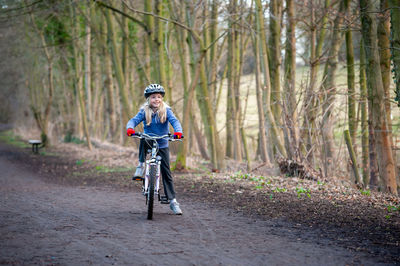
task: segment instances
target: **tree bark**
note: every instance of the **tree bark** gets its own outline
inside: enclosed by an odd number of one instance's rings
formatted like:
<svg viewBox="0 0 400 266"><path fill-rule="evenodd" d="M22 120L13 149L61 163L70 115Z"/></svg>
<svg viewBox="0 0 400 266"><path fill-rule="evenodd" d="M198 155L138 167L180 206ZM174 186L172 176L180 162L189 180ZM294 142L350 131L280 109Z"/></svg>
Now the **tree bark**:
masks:
<svg viewBox="0 0 400 266"><path fill-rule="evenodd" d="M121 59L118 49L117 41L114 29L114 25L110 10L105 10L105 15L107 24L108 34L110 41L110 48L113 61L114 70L119 88L120 95L122 107L122 121L128 121L129 118L132 117L133 113L130 107L128 100L128 95L125 84L125 77L123 71Z"/></svg>
<svg viewBox="0 0 400 266"><path fill-rule="evenodd" d="M383 182L383 189L387 192L397 195L397 187L395 175L394 163L388 134L388 124L385 109L384 92L380 64L380 60L377 35L377 22L376 13L378 9L376 3L369 0L360 0L361 17L362 25L362 34L365 44L365 52L367 60L367 84L372 93L371 97L372 123L376 136L376 146L378 158L379 173Z"/></svg>
<svg viewBox="0 0 400 266"><path fill-rule="evenodd" d="M288 134L287 140L285 144L286 149L289 159L298 159L298 129L297 122L298 116L296 108L296 87L295 83L296 71L296 39L295 35L296 23L294 3L294 0L286 0L287 18L287 22L285 51L284 70L284 102L283 107L285 111L284 119Z"/></svg>
<svg viewBox="0 0 400 266"><path fill-rule="evenodd" d="M347 88L348 96L348 124L349 132L351 140L354 145L356 142L356 130L357 126L356 109L356 102L355 79L354 60L354 56L353 39L351 25L347 25L346 34L345 32L346 48L347 70L347 84L348 90ZM352 17L351 0L344 0L345 7L348 19ZM356 155L357 153L357 149L355 145L354 148Z"/></svg>
<svg viewBox="0 0 400 266"><path fill-rule="evenodd" d="M390 37L391 57L393 65L393 78L395 86L395 100L400 107L400 7L400 0L389 0L390 15L391 21L390 25L392 26L390 31L391 35ZM400 181L400 174L398 173L396 174L397 178L398 189L399 191L400 185L399 187ZM397 162L396 157L394 162Z"/></svg>
<svg viewBox="0 0 400 266"><path fill-rule="evenodd" d="M47 44L45 38L44 33L37 26L32 11L30 15L33 27L40 37L41 43L43 47L47 62L48 74L47 72L48 90L47 100L43 114L40 107L35 106L35 103L31 102L31 109L34 115L35 120L38 126L41 131L41 140L43 146L50 146L50 140L48 137L48 124L49 122L51 109L53 101L54 88L53 71L53 59L51 55Z"/></svg>
<svg viewBox="0 0 400 266"><path fill-rule="evenodd" d="M266 132L265 119L263 103L263 97L260 66L261 64L260 59L261 57L260 46L260 37L258 33L254 33L252 38L253 42L253 47L255 56L256 80L256 95L258 115L259 137L259 151L261 159L267 164L270 165L270 161L267 149L267 139ZM260 29L260 23L256 21L256 28L258 32ZM256 13L256 17L260 15L259 13Z"/></svg>
<svg viewBox="0 0 400 266"><path fill-rule="evenodd" d="M264 67L264 92L264 102L263 104L265 112L266 119L269 124L269 128L272 139L277 152L281 155L280 156L286 157L286 151L283 143L280 137L271 108L271 86L269 70L269 64L267 48L267 43L264 24L264 19L262 11L261 0L256 0L256 20L260 43L262 48L260 52L260 56L262 61L261 65Z"/></svg>
<svg viewBox="0 0 400 266"><path fill-rule="evenodd" d="M341 0L338 13L334 22L333 31L328 58L325 67L323 78L322 91L322 95L324 95L324 99L322 101L322 106L323 116L321 124L321 132L323 143L323 150L325 165L325 176L331 176L334 169L334 140L333 131L334 119L332 111L336 95L336 73L338 61L338 54L343 38L343 34L340 29L342 25L344 17L343 15L344 9L344 4Z"/></svg>
<svg viewBox="0 0 400 266"><path fill-rule="evenodd" d="M389 0L390 13L391 21L391 49L393 66L395 90L396 95L395 99L400 107L400 7L399 9L400 4L400 0Z"/></svg>
<svg viewBox="0 0 400 266"><path fill-rule="evenodd" d="M86 96L86 110L88 123L89 129L91 124L93 114L92 113L92 98L91 69L91 37L92 39L91 30L91 25L90 2L89 2L87 7L85 25L85 38L84 61L84 84L85 88L84 88Z"/></svg>
<svg viewBox="0 0 400 266"><path fill-rule="evenodd" d="M167 66L166 67L165 53L164 51L166 44L164 36L165 34L164 26L165 22L164 23L161 19L157 19L157 33L155 43L157 46L157 51L158 57L156 57L156 59L158 63L158 70L159 76L157 80L165 87L166 91L166 98L167 102L172 102L172 92L170 87L168 86L166 70ZM157 0L156 3L156 11L159 16L163 16L165 11L164 10L164 4L162 0Z"/></svg>
<svg viewBox="0 0 400 266"><path fill-rule="evenodd" d="M196 84L197 85L200 74L200 70L198 66L197 68L192 82L189 86L189 70L186 66L189 64L187 46L185 41L188 37L187 31L186 31L181 28L177 28L174 32L176 42L179 56L179 60L182 74L183 92L183 101L182 124L183 131L186 136L189 136L190 126L190 115L192 107L193 100L195 88ZM180 169L186 169L186 160L188 152L189 140L187 140L179 145L177 156L175 164L175 168ZM181 8L177 8L173 1L168 1L169 12L175 20L180 21L180 18L184 17L184 8L185 10L184 4L180 4Z"/></svg>
<svg viewBox="0 0 400 266"><path fill-rule="evenodd" d="M360 97L361 119L361 130L362 166L363 184L366 188L370 183L370 170L371 172L371 176L373 175L375 180L377 177L377 168L376 155L374 151L371 155L371 159L375 160L371 164L371 169L369 166L369 157L370 151L369 146L368 113L368 94L366 82L365 50L364 48L363 40L360 41L360 67L359 71L360 79ZM374 150L375 147L373 147L373 152ZM375 183L375 181L372 182Z"/></svg>
<svg viewBox="0 0 400 266"><path fill-rule="evenodd" d="M242 146L240 128L240 94L239 85L236 81L241 73L238 73L238 67L239 59L237 51L240 49L238 45L239 33L237 29L238 25L236 24L237 16L237 0L230 1L229 10L230 15L229 20L228 47L228 75L227 112L227 151L226 155L229 156L229 153L232 152L232 156L235 160L242 161Z"/></svg>
<svg viewBox="0 0 400 266"><path fill-rule="evenodd" d="M360 184L360 178L357 165L357 161L356 156L351 139L350 135L349 130L345 130L344 132L344 136L345 140L348 150L351 161L352 167L354 174L355 178L355 182L356 184Z"/></svg>
<svg viewBox="0 0 400 266"><path fill-rule="evenodd" d="M387 134L390 142L390 147L393 147L392 121L390 97L391 70L391 66L390 37L390 11L389 7L388 0L380 0L380 10L381 14L378 18L378 42L380 58L380 63L384 93L384 108L386 113L388 130ZM396 152L392 150L393 161L396 162ZM395 176L399 176L398 175L397 167L395 165ZM400 5L397 7L400 8Z"/></svg>
<svg viewBox="0 0 400 266"><path fill-rule="evenodd" d="M307 161L312 164L315 160L314 159L313 142L315 138L315 132L316 124L315 126L316 114L316 86L318 77L318 73L321 62L322 50L325 38L328 20L329 8L331 1L329 0L325 0L325 6L321 20L319 35L317 40L317 27L315 13L314 0L310 0L311 6L311 12L310 19L311 29L310 36L311 40L310 51L310 79L309 84L306 89L303 107L304 111L304 117L301 135L301 139L305 140L305 144L303 146L307 155Z"/></svg>
<svg viewBox="0 0 400 266"><path fill-rule="evenodd" d="M271 90L271 109L273 113L277 129L282 128L281 88L280 75L281 63L282 59L281 52L281 29L282 17L283 1L279 0L271 0L269 5L270 9L270 18L269 22L270 34L269 42L270 54L270 62ZM282 130L277 130L277 131L282 139Z"/></svg>

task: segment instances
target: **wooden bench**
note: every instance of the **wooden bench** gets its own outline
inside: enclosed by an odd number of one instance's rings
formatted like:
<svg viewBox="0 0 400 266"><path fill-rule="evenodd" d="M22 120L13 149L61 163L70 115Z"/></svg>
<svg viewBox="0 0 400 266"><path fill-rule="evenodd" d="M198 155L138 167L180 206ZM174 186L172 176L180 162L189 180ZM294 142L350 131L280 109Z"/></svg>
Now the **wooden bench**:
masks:
<svg viewBox="0 0 400 266"><path fill-rule="evenodd" d="M29 140L29 144L33 145L32 146L32 152L36 154L38 154L39 146L40 145L42 144L41 140Z"/></svg>

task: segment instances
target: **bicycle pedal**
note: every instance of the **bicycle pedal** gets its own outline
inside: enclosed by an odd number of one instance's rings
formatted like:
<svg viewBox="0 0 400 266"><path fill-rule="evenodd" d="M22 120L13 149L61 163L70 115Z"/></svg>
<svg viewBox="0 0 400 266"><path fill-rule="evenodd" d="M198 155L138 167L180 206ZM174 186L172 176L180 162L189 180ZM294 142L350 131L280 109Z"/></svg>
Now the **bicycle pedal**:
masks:
<svg viewBox="0 0 400 266"><path fill-rule="evenodd" d="M170 204L170 201L168 200L161 200L160 203L163 204Z"/></svg>
<svg viewBox="0 0 400 266"><path fill-rule="evenodd" d="M160 203L163 204L170 204L170 200L165 196L161 196L160 199Z"/></svg>
<svg viewBox="0 0 400 266"><path fill-rule="evenodd" d="M134 176L132 178L133 181L143 181L144 179L145 178Z"/></svg>

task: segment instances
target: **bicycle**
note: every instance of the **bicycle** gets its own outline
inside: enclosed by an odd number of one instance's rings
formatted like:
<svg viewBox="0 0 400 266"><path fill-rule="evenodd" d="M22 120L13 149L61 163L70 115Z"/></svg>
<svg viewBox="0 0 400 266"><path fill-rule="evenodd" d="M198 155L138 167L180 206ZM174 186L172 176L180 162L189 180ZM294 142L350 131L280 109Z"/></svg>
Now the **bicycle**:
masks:
<svg viewBox="0 0 400 266"><path fill-rule="evenodd" d="M159 201L163 204L169 204L168 200L166 196L161 196L160 191L160 181L161 173L160 169L161 161L161 156L157 155L159 148L157 140L160 139L166 139L169 141L182 141L182 139L174 139L172 135L170 134L159 136L151 136L145 133L138 132L131 136L131 137L143 139L152 147L150 151L149 149L150 158L145 160L145 173L143 181L142 192L146 199L146 204L148 208L147 213L147 219L152 221L153 215L154 198L156 194Z"/></svg>

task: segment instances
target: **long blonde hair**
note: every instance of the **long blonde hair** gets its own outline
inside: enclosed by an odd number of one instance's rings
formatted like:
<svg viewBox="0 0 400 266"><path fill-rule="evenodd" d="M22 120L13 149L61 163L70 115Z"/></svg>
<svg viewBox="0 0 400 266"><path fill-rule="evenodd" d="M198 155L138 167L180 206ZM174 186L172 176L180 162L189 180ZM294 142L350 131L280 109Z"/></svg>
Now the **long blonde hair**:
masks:
<svg viewBox="0 0 400 266"><path fill-rule="evenodd" d="M163 101L161 101L160 105L156 112L160 122L163 123L166 121L167 117L167 109L168 105ZM153 109L150 106L149 101L149 97L146 102L143 104L142 108L143 108L145 112L146 124L148 126L150 125L152 120L152 116L154 113Z"/></svg>

